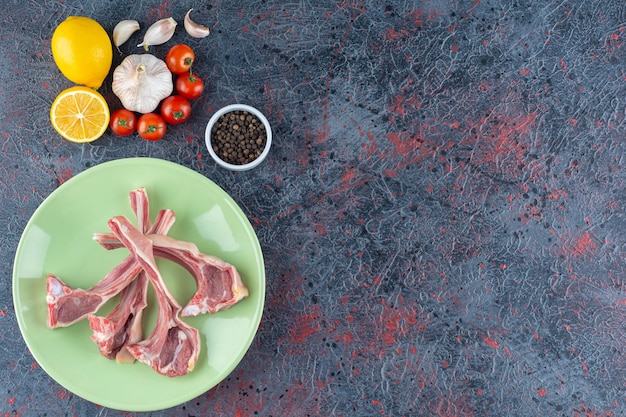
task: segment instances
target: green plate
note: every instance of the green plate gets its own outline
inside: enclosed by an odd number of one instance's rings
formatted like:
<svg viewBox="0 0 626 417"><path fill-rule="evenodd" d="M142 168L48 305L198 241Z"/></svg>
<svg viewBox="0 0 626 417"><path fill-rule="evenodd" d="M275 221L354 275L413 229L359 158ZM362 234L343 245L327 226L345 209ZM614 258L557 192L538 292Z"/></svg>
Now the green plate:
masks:
<svg viewBox="0 0 626 417"><path fill-rule="evenodd" d="M149 158L130 158L100 164L81 173L62 184L41 204L27 224L17 248L13 271L13 298L19 327L30 351L42 368L61 385L78 396L105 407L128 411L154 411L179 405L204 393L222 381L241 361L256 334L263 310L265 290L265 272L262 252L254 230L243 212L228 194L204 176L180 165L162 160ZM125 248L108 251L91 239L94 232L108 232L107 221L113 216L124 214L136 225L136 219L129 205L129 191L141 187L146 188L150 204L150 215L153 220L158 210L168 208L174 210L177 219L167 235L195 243L201 252L217 256L237 267L251 295L226 311L183 319L200 331L201 351L198 363L189 375L172 378L160 375L143 363L119 364L100 355L86 320L65 328L49 329L47 325L46 274L54 273L72 287L89 288L102 278L129 253ZM185 305L196 289L195 281L183 268L169 261L157 259L157 264L170 290L181 305ZM153 293L150 288L148 308L144 315L144 333L149 335L156 320L156 307ZM117 297L108 303L97 313L104 316L114 307Z"/></svg>

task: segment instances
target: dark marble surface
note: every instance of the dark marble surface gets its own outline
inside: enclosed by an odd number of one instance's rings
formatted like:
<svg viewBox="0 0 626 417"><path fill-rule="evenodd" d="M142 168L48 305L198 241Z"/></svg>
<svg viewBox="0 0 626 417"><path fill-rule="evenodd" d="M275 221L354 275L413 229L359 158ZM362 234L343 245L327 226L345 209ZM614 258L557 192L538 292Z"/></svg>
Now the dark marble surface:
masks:
<svg viewBox="0 0 626 417"><path fill-rule="evenodd" d="M150 413L155 416L565 416L610 417L626 415L626 290L625 187L626 7L621 0L591 1L296 1L128 2L76 1L4 2L0 28L0 174L0 353L0 416L124 416L136 414L99 407L67 391L45 373L29 353L17 324L11 292L13 258L24 226L39 204L64 181L97 164L134 155L171 160L205 175L226 190L243 209L257 232L266 259L267 293L263 320L249 352L231 375L209 392L175 408ZM214 31L206 40L190 40L180 26L173 40L152 52L162 55L174 42L185 41L197 51L196 72L208 79L208 91L194 103L192 121L171 129L164 140L154 143L106 134L93 144L77 145L63 141L49 124L49 107L58 92L72 84L58 72L50 53L50 38L56 25L70 15L88 15L111 31L118 20L133 18L144 26L170 14L179 20L191 6L194 18ZM219 107L239 101L264 110L275 132L274 146L267 160L254 171L234 173L215 167L203 145L205 123ZM113 108L117 106L108 78L101 90ZM121 50L132 53L140 35L136 34Z"/></svg>

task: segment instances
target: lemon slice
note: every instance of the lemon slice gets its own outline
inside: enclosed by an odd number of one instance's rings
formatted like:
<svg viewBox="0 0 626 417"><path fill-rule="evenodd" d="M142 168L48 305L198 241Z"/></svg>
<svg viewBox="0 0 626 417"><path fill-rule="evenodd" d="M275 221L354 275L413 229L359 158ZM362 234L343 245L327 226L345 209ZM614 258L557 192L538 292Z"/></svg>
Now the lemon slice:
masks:
<svg viewBox="0 0 626 417"><path fill-rule="evenodd" d="M102 95L96 91L90 88L81 86L75 86L62 91L56 98L52 104L50 112L50 118L52 125L59 134L66 140L77 143L85 143L93 141L101 137L107 129L110 118L110 112L106 101Z"/></svg>

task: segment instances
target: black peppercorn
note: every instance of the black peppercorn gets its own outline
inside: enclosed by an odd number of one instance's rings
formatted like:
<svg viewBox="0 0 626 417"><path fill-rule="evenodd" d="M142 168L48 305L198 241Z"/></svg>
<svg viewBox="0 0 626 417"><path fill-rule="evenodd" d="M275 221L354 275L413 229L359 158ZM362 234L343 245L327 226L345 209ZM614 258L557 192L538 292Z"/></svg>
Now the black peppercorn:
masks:
<svg viewBox="0 0 626 417"><path fill-rule="evenodd" d="M267 138L264 125L256 116L246 111L236 110L221 116L214 125L211 131L211 140L213 149L217 155L226 162L235 165L243 165L251 162L260 156L265 147Z"/></svg>

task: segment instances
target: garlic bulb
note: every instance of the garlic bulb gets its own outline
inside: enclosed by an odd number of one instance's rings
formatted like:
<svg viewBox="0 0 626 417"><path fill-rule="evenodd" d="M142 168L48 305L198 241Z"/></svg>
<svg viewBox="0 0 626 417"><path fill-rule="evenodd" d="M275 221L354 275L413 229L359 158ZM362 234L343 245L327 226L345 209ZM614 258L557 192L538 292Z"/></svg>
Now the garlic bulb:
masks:
<svg viewBox="0 0 626 417"><path fill-rule="evenodd" d="M121 20L115 27L112 34L113 42L119 52L119 46L126 42L130 37L133 33L140 29L139 23L135 20Z"/></svg>
<svg viewBox="0 0 626 417"><path fill-rule="evenodd" d="M168 41L173 36L177 22L172 17L160 19L149 27L144 35L143 42L136 47L144 47L145 50L148 51L149 46L160 45Z"/></svg>
<svg viewBox="0 0 626 417"><path fill-rule="evenodd" d="M186 30L189 35L195 38L204 38L210 34L210 30L206 27L199 24L190 19L190 14L193 9L189 9L185 16L184 21L184 26Z"/></svg>
<svg viewBox="0 0 626 417"><path fill-rule="evenodd" d="M170 95L173 89L172 75L164 61L150 54L136 54L127 56L113 72L112 90L120 100L125 109L142 113L148 113L154 111L162 100Z"/></svg>

